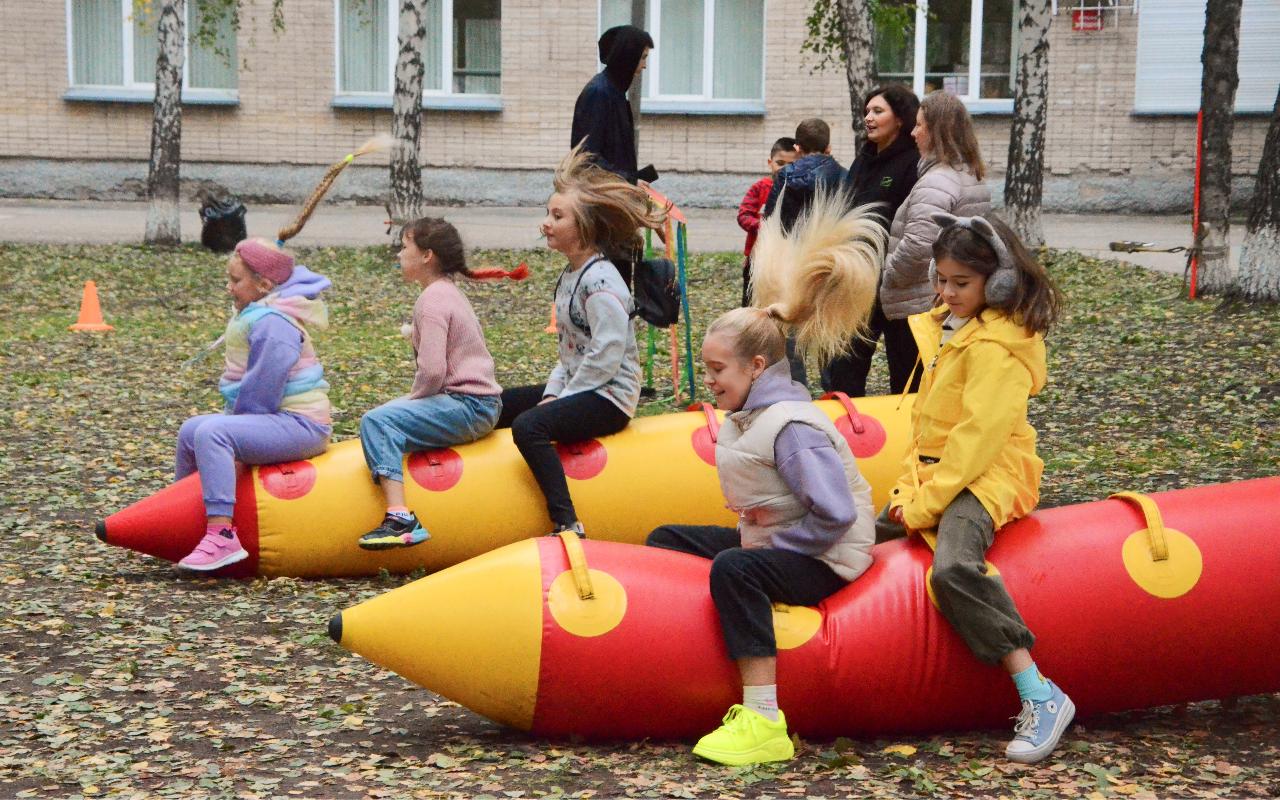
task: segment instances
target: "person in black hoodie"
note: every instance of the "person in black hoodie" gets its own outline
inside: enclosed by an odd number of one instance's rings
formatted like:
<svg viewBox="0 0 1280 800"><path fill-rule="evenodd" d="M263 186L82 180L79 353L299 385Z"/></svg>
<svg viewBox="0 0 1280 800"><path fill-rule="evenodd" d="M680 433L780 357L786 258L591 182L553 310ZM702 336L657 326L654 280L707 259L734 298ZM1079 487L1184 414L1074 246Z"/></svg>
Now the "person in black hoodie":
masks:
<svg viewBox="0 0 1280 800"><path fill-rule="evenodd" d="M633 115L625 93L646 66L648 52L655 46L649 33L634 26L624 25L605 30L598 43L599 59L606 67L588 82L578 96L574 110L570 146L574 147L583 141L585 150L592 154L594 163L633 184L640 180L652 182L659 177L652 164L638 170Z"/></svg>
<svg viewBox="0 0 1280 800"><path fill-rule="evenodd" d="M864 105L867 139L849 170L845 182L845 190L852 205L878 204L876 211L887 233L890 222L915 185L920 155L912 136L920 101L911 90L900 84L887 84L870 90ZM867 375L879 339L883 334L887 354L890 360L891 393L902 392L914 363L914 341L905 320L887 320L877 299L869 320L865 338L854 339L849 354L831 360L822 376L822 387L828 391L840 391L852 397L865 396ZM911 363L897 363L899 353L911 353Z"/></svg>

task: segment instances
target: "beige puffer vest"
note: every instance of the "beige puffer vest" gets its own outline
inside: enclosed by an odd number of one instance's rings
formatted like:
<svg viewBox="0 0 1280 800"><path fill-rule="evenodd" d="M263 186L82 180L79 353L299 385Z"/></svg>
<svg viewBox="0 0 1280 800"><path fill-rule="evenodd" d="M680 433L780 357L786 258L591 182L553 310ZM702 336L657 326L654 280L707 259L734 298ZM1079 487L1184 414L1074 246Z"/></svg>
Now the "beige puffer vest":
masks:
<svg viewBox="0 0 1280 800"><path fill-rule="evenodd" d="M799 422L817 429L826 436L841 458L857 510L857 518L840 540L817 558L828 564L837 575L851 582L872 564L871 550L875 539L873 508L870 487L857 468L856 461L847 443L825 414L812 403L803 401L783 401L761 408L730 413L719 432L716 449L717 468L722 491L729 507L740 515L739 528L743 547L771 547L772 533L794 527L809 511L791 491L777 470L774 453L775 440L788 423Z"/></svg>

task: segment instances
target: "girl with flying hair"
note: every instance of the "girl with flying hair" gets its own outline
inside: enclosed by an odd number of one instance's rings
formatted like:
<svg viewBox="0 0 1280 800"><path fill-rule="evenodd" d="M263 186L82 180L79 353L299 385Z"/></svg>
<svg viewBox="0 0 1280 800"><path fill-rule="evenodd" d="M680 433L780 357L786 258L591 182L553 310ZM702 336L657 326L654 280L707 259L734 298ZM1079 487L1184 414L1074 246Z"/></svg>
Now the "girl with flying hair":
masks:
<svg viewBox="0 0 1280 800"><path fill-rule="evenodd" d="M912 379L912 369L919 353L907 324L907 317L932 309L936 293L928 275L932 245L940 230L933 215L943 213L961 216L985 214L991 209L990 192L984 182L985 168L970 115L960 99L939 90L926 96L921 102L912 133L920 153L918 177L909 195L896 212L890 227L888 254L883 266L880 289L880 305L885 321L885 338L891 394L918 386L918 379Z"/></svg>
<svg viewBox="0 0 1280 800"><path fill-rule="evenodd" d="M554 187L541 228L548 246L568 260L556 285L554 300L559 358L545 384L505 389L501 397L502 412L497 427L511 427L514 441L545 497L554 535L567 530L586 536L570 496L562 464L552 442L574 442L622 431L636 412L642 378L632 318L635 306L631 294L614 263L627 260L639 245L639 228L660 229L666 218L666 210L651 208L646 192L592 163L580 144L561 161L554 176Z"/></svg>
<svg viewBox="0 0 1280 800"><path fill-rule="evenodd" d="M249 553L241 544L234 521L237 464L268 464L310 458L325 451L332 431L327 381L313 345L312 333L328 326L327 306L320 295L332 285L329 279L296 262L293 254L284 249L285 242L298 234L340 173L357 157L383 148L386 140L374 139L329 168L294 220L278 231L274 242L255 237L238 242L227 261L226 284L234 309L223 336L205 349L205 354L224 344L226 365L218 387L225 403L222 412L191 417L180 428L175 462L175 480L199 472L206 515L206 531L198 545L176 565L180 572L207 574L247 559Z"/></svg>
<svg viewBox="0 0 1280 800"><path fill-rule="evenodd" d="M815 605L861 575L871 564L875 521L869 485L860 473L849 445L801 384L792 381L785 351L787 336L794 333L799 351L814 355L821 365L840 353L864 327L875 299L884 235L869 206L848 212L841 197L823 194L784 237L779 214L765 219L754 252L754 306L736 309L716 319L707 330L702 349L706 383L726 417L715 444L717 469L726 504L740 515L737 527L666 525L651 532L646 544L711 559L710 589L730 657L737 662L743 686L743 702L730 707L721 727L701 739L692 752L727 766L786 760L795 754L777 698L776 647L772 618L772 603Z"/></svg>

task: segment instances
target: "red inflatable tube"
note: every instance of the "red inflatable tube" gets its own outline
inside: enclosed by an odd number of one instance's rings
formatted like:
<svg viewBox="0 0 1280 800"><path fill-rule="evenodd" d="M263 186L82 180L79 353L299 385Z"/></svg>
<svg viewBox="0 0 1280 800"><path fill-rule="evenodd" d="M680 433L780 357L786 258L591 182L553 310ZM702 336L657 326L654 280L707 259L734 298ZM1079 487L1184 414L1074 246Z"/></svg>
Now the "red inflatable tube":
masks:
<svg viewBox="0 0 1280 800"><path fill-rule="evenodd" d="M566 543L548 537L475 559L352 608L331 622L331 634L346 646L467 706L538 734L598 738L692 738L710 731L741 694L737 670L727 655L708 588L709 561L668 551L589 540L582 544L597 596L574 611L552 587L573 574ZM1037 639L1033 654L1039 666L1071 695L1081 715L1280 690L1280 579L1280 477L1134 497L1154 513L1120 498L1042 511L1002 529L988 555ZM936 609L926 588L932 553L921 537L878 545L874 564L863 576L813 610L780 608L774 617L780 644L778 667L780 702L794 731L806 736L877 735L1005 726L1018 707L1016 692L1004 670L978 662ZM538 594L497 587L484 559L503 562L508 585L515 561L524 555L538 573L542 605L535 682L527 704L502 682L525 666L499 654L511 651L512 627L503 616L520 614ZM484 607L465 628L436 629L423 611L444 598ZM603 598L613 580L622 591L617 620L589 605ZM460 630L470 639L468 663L451 662L450 652ZM474 655L487 636L495 664ZM607 628L583 634L583 625Z"/></svg>

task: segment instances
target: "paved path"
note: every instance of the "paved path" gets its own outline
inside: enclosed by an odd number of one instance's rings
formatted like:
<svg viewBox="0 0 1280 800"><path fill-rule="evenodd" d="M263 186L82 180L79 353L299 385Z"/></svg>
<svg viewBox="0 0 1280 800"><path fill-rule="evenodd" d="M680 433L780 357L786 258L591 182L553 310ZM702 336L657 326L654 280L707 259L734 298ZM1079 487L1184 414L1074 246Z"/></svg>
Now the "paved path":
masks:
<svg viewBox="0 0 1280 800"><path fill-rule="evenodd" d="M145 227L146 203L131 202L89 202L0 200L0 242L49 243L140 243ZM1085 216L1049 214L1044 217L1047 242L1051 247L1081 251L1089 255L1124 259L1160 271L1181 274L1185 265L1184 253L1113 253L1107 248L1110 241L1135 240L1166 248L1190 243L1190 222L1186 216ZM456 224L468 246L492 248L525 248L541 246L537 229L544 211L538 208L477 206L430 208L428 214L445 217ZM372 206L330 205L320 207L295 242L298 246L360 246L387 243L384 209ZM689 247L694 252L739 250L744 236L737 226L734 209L685 209L689 220ZM251 206L247 219L251 234L270 234L292 219L296 206ZM184 209L181 222L184 241L199 241L200 221L195 206ZM1232 258L1237 260L1244 225L1232 227Z"/></svg>

